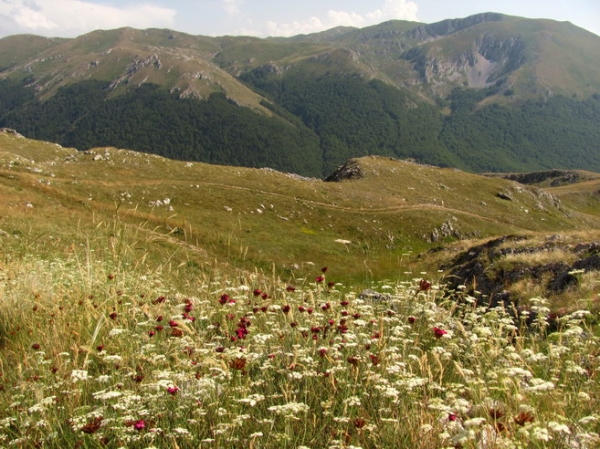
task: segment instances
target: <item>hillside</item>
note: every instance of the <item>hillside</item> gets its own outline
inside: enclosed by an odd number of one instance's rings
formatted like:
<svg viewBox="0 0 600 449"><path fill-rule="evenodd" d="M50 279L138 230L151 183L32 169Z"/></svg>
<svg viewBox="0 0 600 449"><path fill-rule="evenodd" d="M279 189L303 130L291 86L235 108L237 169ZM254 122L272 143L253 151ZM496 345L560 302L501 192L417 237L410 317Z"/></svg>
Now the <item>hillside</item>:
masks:
<svg viewBox="0 0 600 449"><path fill-rule="evenodd" d="M477 172L486 171L504 172L561 169L587 169L600 171L600 38L570 24L487 13L430 24L393 21L362 29L338 28L317 34L287 38L216 37L192 36L170 30L136 30L128 28L94 32L72 39L47 39L30 36L11 36L0 40L0 126L14 128L27 137L51 141L82 150L103 146L126 148L183 160L260 168L264 167L316 177L326 176L350 158L377 154Z"/></svg>
<svg viewBox="0 0 600 449"><path fill-rule="evenodd" d="M284 278L303 277L315 264L344 267L344 279L359 281L374 278L397 277L417 266L421 269L438 269L438 261L418 260L427 250L452 243L518 233L585 231L597 227L600 220L599 207L581 207L581 202L572 200L574 205L537 187L527 187L511 181L380 157L363 158L352 161L341 173L360 172L359 178L338 177L338 182L328 182L270 170L241 168L174 161L151 155L105 147L83 152L44 142L32 141L10 132L1 132L0 137L1 231L4 247L32 248L49 245L60 253L71 247L86 244L86 234L116 221L148 244L145 257L166 258L186 270L200 270L213 260L243 269L273 269Z"/></svg>

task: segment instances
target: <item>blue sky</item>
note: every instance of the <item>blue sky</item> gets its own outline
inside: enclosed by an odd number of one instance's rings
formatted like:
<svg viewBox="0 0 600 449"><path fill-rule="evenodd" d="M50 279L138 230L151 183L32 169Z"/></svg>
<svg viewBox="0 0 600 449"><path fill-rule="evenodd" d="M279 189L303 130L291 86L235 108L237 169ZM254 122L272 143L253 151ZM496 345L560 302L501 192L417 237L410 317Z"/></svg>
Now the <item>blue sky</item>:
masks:
<svg viewBox="0 0 600 449"><path fill-rule="evenodd" d="M316 32L342 25L362 27L393 19L399 19L431 23L448 18L456 18L489 11L531 18L546 18L562 21L569 21L600 36L600 0L367 0L304 0L289 2L278 0L0 0L0 36L27 33L53 37L74 37L96 29L111 29L127 26L138 28L168 28L196 35L218 36L222 35L287 36Z"/></svg>

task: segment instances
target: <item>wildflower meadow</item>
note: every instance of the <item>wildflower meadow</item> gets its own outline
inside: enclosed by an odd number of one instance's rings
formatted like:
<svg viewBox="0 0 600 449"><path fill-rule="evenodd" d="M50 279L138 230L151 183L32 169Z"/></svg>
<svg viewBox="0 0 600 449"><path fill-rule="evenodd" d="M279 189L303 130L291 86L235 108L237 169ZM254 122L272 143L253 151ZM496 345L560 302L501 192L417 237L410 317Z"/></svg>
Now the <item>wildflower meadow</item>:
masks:
<svg viewBox="0 0 600 449"><path fill-rule="evenodd" d="M550 330L546 300L534 297L528 316L501 307L491 309L461 290L446 291L442 273L419 273L401 281L382 280L369 286L378 296L361 295L361 289L337 283L335 274L344 267L315 267L314 276L284 282L268 272L221 273L214 269L176 286L167 270L82 249L49 260L34 256L4 257L0 265L0 446L23 448L473 448L591 448L600 446L600 343L594 314L582 309L556 319Z"/></svg>

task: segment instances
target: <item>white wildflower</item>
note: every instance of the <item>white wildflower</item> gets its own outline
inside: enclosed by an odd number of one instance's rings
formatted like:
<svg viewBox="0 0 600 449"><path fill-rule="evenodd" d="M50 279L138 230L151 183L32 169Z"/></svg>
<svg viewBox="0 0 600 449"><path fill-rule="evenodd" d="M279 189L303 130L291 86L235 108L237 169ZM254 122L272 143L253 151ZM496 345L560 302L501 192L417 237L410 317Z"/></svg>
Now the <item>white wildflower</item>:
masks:
<svg viewBox="0 0 600 449"><path fill-rule="evenodd" d="M546 428L545 428L536 427L532 429L531 436L534 440L538 440L547 442L548 441L552 438Z"/></svg>
<svg viewBox="0 0 600 449"><path fill-rule="evenodd" d="M291 416L297 413L303 413L307 412L310 408L309 406L303 403L292 402L282 405L268 407L268 410L278 415Z"/></svg>
<svg viewBox="0 0 600 449"><path fill-rule="evenodd" d="M554 432L559 433L561 433L567 435L571 433L571 432L568 426L564 424L560 424L560 423L554 421L550 421L549 423L548 421L548 428Z"/></svg>
<svg viewBox="0 0 600 449"><path fill-rule="evenodd" d="M86 370L73 370L71 374L71 378L73 382L84 381L85 381L89 378L88 371Z"/></svg>

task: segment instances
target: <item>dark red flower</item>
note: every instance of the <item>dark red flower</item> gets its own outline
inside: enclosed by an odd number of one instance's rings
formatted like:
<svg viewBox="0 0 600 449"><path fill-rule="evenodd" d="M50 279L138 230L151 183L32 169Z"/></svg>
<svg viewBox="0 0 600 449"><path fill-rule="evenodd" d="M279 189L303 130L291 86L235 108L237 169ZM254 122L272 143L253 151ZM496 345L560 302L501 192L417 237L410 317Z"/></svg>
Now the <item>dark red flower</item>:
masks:
<svg viewBox="0 0 600 449"><path fill-rule="evenodd" d="M109 317L114 320L116 319L118 315L117 314L117 313L113 311L113 312L109 314Z"/></svg>
<svg viewBox="0 0 600 449"><path fill-rule="evenodd" d="M229 303L235 303L235 299L234 301L229 295L225 294L224 294L220 296L219 303L222 305Z"/></svg>
<svg viewBox="0 0 600 449"><path fill-rule="evenodd" d="M92 434L99 430L100 427L103 420L103 416L97 416L92 419L92 420L87 422L80 430L84 433L88 434Z"/></svg>
<svg viewBox="0 0 600 449"><path fill-rule="evenodd" d="M456 421L458 418L456 414L454 413L449 413L448 416L448 420L451 421Z"/></svg>
<svg viewBox="0 0 600 449"><path fill-rule="evenodd" d="M163 319L163 317L164 316L160 315L156 317L156 321L158 322L161 322Z"/></svg>
<svg viewBox="0 0 600 449"><path fill-rule="evenodd" d="M255 296L259 296L263 293L262 292L261 290L257 288L258 289L254 289L253 294Z"/></svg>
<svg viewBox="0 0 600 449"><path fill-rule="evenodd" d="M328 282L328 288L330 288L330 289L334 287L335 285L335 283L333 282Z"/></svg>
<svg viewBox="0 0 600 449"><path fill-rule="evenodd" d="M321 272L326 273L328 271L328 267L325 266L321 268Z"/></svg>
<svg viewBox="0 0 600 449"><path fill-rule="evenodd" d="M133 425L134 429L140 431L146 428L146 424L144 420L138 420L133 423Z"/></svg>
<svg viewBox="0 0 600 449"><path fill-rule="evenodd" d="M290 305L286 304L287 305L283 305L281 309L284 313L288 314L291 308Z"/></svg>
<svg viewBox="0 0 600 449"><path fill-rule="evenodd" d="M31 345L32 349L37 351L40 350L41 346L39 343L35 343Z"/></svg>
<svg viewBox="0 0 600 449"><path fill-rule="evenodd" d="M103 345L98 345L96 348L96 349L98 352L102 352L103 351L105 346L102 344Z"/></svg>
<svg viewBox="0 0 600 449"><path fill-rule="evenodd" d="M289 285L286 287L286 291L289 292L293 292L297 289L294 287Z"/></svg>
<svg viewBox="0 0 600 449"><path fill-rule="evenodd" d="M152 302L155 304L157 304L165 302L166 298L167 297L161 296L159 297Z"/></svg>
<svg viewBox="0 0 600 449"><path fill-rule="evenodd" d="M167 388L167 392L171 395L176 395L178 393L179 389L177 386L171 386Z"/></svg>
<svg viewBox="0 0 600 449"><path fill-rule="evenodd" d="M318 283L322 283L324 280L325 279L324 276L318 276L317 278L316 276L315 282Z"/></svg>
<svg viewBox="0 0 600 449"><path fill-rule="evenodd" d="M430 289L432 285L430 282L425 280L426 279L421 279L419 285L419 290L422 291L426 291Z"/></svg>
<svg viewBox="0 0 600 449"><path fill-rule="evenodd" d="M435 337L439 339L440 338L447 334L447 331L437 327L434 327L433 330Z"/></svg>
<svg viewBox="0 0 600 449"><path fill-rule="evenodd" d="M345 300L344 300L340 302L341 306L345 307L349 305L349 301Z"/></svg>
<svg viewBox="0 0 600 449"><path fill-rule="evenodd" d="M410 324L414 324L416 321L416 317L412 316L409 316L407 319Z"/></svg>
<svg viewBox="0 0 600 449"><path fill-rule="evenodd" d="M180 324L174 320L170 320L169 323L170 326L172 327L176 327Z"/></svg>
<svg viewBox="0 0 600 449"><path fill-rule="evenodd" d="M354 421L354 426L358 429L359 429L363 428L366 424L366 420L362 418L356 418Z"/></svg>
<svg viewBox="0 0 600 449"><path fill-rule="evenodd" d="M305 312L307 309L303 306L298 306L298 310L301 312Z"/></svg>

